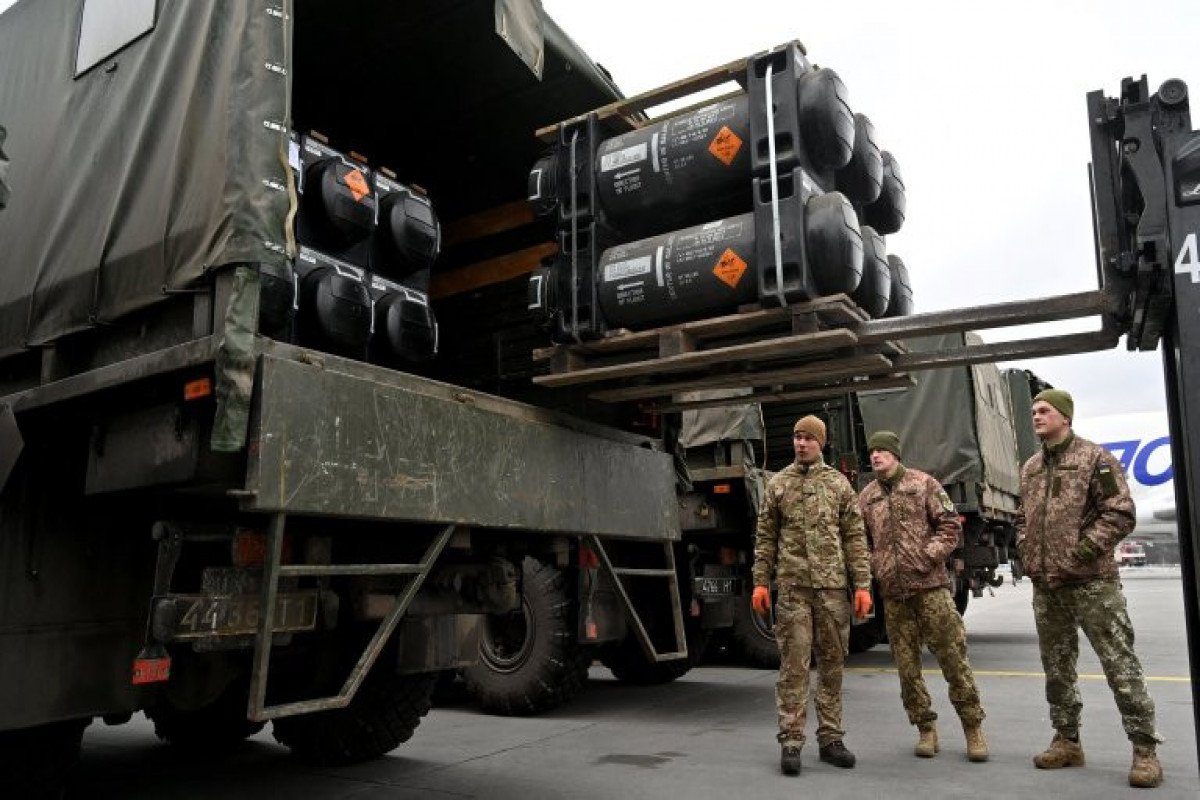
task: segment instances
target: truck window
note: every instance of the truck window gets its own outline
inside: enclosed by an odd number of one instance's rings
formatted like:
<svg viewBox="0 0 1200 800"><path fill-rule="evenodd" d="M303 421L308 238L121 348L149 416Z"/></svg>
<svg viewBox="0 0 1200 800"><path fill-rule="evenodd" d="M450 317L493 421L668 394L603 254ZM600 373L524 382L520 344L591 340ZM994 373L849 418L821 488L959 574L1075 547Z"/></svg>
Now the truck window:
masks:
<svg viewBox="0 0 1200 800"><path fill-rule="evenodd" d="M133 42L138 38L153 29L156 17L156 0L83 0L76 57L75 76L78 77Z"/></svg>

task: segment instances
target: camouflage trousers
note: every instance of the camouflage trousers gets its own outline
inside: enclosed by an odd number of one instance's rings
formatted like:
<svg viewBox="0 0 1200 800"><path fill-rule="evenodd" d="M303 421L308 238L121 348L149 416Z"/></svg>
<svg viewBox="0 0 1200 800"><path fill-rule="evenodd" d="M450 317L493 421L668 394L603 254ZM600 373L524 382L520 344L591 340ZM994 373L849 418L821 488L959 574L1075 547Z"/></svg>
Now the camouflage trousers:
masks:
<svg viewBox="0 0 1200 800"><path fill-rule="evenodd" d="M1081 628L1099 659L1120 713L1126 734L1133 744L1151 745L1162 741L1155 728L1155 707L1145 687L1142 668L1134 650L1134 632L1127 611L1125 597L1118 581L1101 579L1082 584L1050 589L1034 585L1033 606L1043 667L1046 674L1046 695L1053 727L1063 736L1074 737L1079 733L1082 702L1077 686L1078 632Z"/></svg>
<svg viewBox="0 0 1200 800"><path fill-rule="evenodd" d="M811 662L815 660L818 676L815 704L818 718L817 737L820 746L843 738L841 701L844 659L848 649L850 606L846 589L818 590L803 588L779 589L774 630L781 657L776 693L779 728L778 740L785 745L804 745Z"/></svg>
<svg viewBox="0 0 1200 800"><path fill-rule="evenodd" d="M885 600L884 607L887 631L901 686L901 699L910 723L919 727L931 724L937 719L922 672L922 645L927 646L934 655L949 686L949 697L960 719L967 725L977 725L986 717L968 658L965 628L948 589L940 588L921 592L904 600Z"/></svg>

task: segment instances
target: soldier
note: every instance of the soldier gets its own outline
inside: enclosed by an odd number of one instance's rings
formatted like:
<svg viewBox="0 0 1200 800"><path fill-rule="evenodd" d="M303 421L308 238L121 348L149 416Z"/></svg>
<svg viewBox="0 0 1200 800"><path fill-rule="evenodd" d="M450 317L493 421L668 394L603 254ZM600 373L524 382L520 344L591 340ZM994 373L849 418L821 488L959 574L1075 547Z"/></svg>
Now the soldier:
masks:
<svg viewBox="0 0 1200 800"><path fill-rule="evenodd" d="M844 475L824 463L820 454L827 438L824 422L810 415L794 423L795 462L773 476L768 483L757 524L755 549L753 607L761 616L770 612L769 584L773 578L778 592L774 633L782 656L776 692L781 748L781 771L786 775L799 775L808 700L810 657L816 660L819 683L815 700L818 719L817 736L821 760L843 768L853 768L856 758L844 745L841 724L841 694L844 658L848 650L850 603L847 593L847 572L853 581L855 614L867 616L871 607L869 563L862 519L853 490Z"/></svg>
<svg viewBox="0 0 1200 800"><path fill-rule="evenodd" d="M1100 660L1134 750L1128 779L1132 787L1152 788L1162 783L1162 771L1155 748L1162 740L1156 730L1154 705L1145 687L1142 668L1133 648L1134 636L1113 555L1115 547L1135 526L1135 510L1120 463L1103 448L1074 434L1071 427L1074 411L1072 396L1063 390L1051 389L1038 393L1032 407L1034 429L1044 446L1023 465L1021 477L1022 512L1017 525L1017 547L1025 570L1033 582L1033 606L1046 682L1046 694L1055 735L1048 749L1033 758L1037 768L1050 769L1084 765L1084 753L1078 738L1082 705L1077 686L1078 629L1082 629Z"/></svg>
<svg viewBox="0 0 1200 800"><path fill-rule="evenodd" d="M902 464L900 438L891 431L878 431L869 437L870 462L876 478L858 496L871 548L872 569L883 597L887 632L900 679L902 701L911 724L917 727L920 735L913 753L919 757L932 758L939 750L935 713L922 675L921 650L925 644L935 656L949 687L949 696L963 725L969 761L986 762L990 753L980 725L985 716L968 658L965 628L952 600L946 560L960 543L961 527L955 507L937 479Z"/></svg>

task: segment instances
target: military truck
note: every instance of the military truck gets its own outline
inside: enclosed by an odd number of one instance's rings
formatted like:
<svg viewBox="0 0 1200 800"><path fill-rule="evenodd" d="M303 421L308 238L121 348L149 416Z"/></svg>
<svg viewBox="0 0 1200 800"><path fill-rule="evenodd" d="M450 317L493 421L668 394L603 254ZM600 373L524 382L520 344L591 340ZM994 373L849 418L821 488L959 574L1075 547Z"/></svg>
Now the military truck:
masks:
<svg viewBox="0 0 1200 800"><path fill-rule="evenodd" d="M451 299L497 278L497 262L529 271L552 235L522 212L526 172L541 151L535 128L620 96L611 80L530 0L342 4L324 0L225 0L124 4L23 0L0 16L0 116L8 127L10 203L0 216L0 683L0 795L27 796L60 783L93 719L116 725L143 710L168 742L206 750L239 741L273 720L275 737L306 761L331 764L378 756L408 738L427 709L436 673L475 661L483 616L590 592L606 574L610 602L595 601L585 621L563 613L544 641L569 656L583 624L596 641L630 637L642 660L685 654L672 545L679 539L673 463L654 431L640 431L623 408L587 419L470 388L471 365L452 356L471 324ZM638 597L659 592L675 614L645 624L634 615ZM539 675L548 692L577 682L579 666L569 657Z"/></svg>

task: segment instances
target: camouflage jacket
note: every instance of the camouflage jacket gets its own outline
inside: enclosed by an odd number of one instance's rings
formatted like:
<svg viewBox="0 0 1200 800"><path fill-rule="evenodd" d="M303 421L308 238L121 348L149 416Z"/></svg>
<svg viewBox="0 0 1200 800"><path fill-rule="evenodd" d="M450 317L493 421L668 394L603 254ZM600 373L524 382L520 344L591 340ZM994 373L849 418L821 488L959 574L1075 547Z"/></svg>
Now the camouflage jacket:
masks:
<svg viewBox="0 0 1200 800"><path fill-rule="evenodd" d="M1105 449L1072 433L1065 442L1054 448L1044 447L1023 465L1021 477L1022 509L1017 522L1017 546L1024 570L1035 583L1051 588L1082 583L1098 578L1114 578L1119 574L1113 553L1118 542L1131 532L1135 524L1135 510L1120 462ZM1077 552L1078 543L1086 536L1102 554L1092 560L1084 560Z"/></svg>
<svg viewBox="0 0 1200 800"><path fill-rule="evenodd" d="M859 500L871 549L871 566L883 596L892 599L904 599L924 590L952 587L946 561L960 543L961 527L955 506L937 480L920 471L902 467L903 473L891 482L874 480L860 493Z"/></svg>
<svg viewBox="0 0 1200 800"><path fill-rule="evenodd" d="M753 575L755 585L767 585L772 578L780 585L804 588L846 588L848 571L855 588L870 588L870 570L863 523L854 491L845 477L838 471L820 461L806 468L794 463L774 475L767 484L757 523Z"/></svg>

